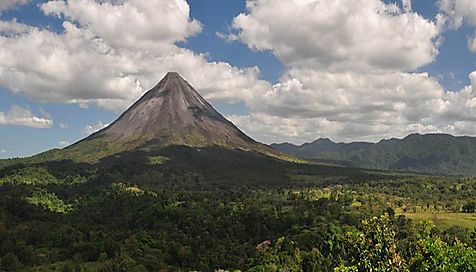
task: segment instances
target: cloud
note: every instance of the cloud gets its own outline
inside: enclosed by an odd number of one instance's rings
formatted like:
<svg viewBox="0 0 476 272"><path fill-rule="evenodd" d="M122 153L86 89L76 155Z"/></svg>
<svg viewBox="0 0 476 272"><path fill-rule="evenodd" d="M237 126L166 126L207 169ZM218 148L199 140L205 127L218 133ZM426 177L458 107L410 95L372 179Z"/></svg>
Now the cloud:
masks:
<svg viewBox="0 0 476 272"><path fill-rule="evenodd" d="M460 27L464 24L468 25L470 27L476 28L476 1L468 0L440 0L438 3L440 12L442 12L450 26L452 28L456 29ZM468 48L471 52L476 53L476 29L474 34L468 37Z"/></svg>
<svg viewBox="0 0 476 272"><path fill-rule="evenodd" d="M474 72L470 73L469 77L471 82L472 91L473 93L476 92L476 71L472 71Z"/></svg>
<svg viewBox="0 0 476 272"><path fill-rule="evenodd" d="M185 0L117 1L107 1L79 0L77 1L48 1L41 5L41 9L47 16L59 16L63 21L64 32L60 33L12 21L0 21L0 84L16 94L23 95L40 102L74 103L83 107L96 106L118 112L124 110L169 71L178 71L193 84L200 89L207 98L226 101L236 101L256 90L262 90L266 83L259 80L259 70L255 67L239 69L223 62L209 62L205 56L177 46L176 42L185 40L201 31L201 24L189 16L189 6Z"/></svg>
<svg viewBox="0 0 476 272"><path fill-rule="evenodd" d="M71 144L70 143L69 141L60 141L58 144L59 147L65 147Z"/></svg>
<svg viewBox="0 0 476 272"><path fill-rule="evenodd" d="M32 113L30 109L14 105L10 109L10 111L6 112L0 112L0 125L11 125L26 126L36 128L49 128L53 126L53 121L47 113L43 112L40 116L36 116Z"/></svg>
<svg viewBox="0 0 476 272"><path fill-rule="evenodd" d="M68 128L68 125L64 123L60 123L59 126L61 129L65 129Z"/></svg>
<svg viewBox="0 0 476 272"><path fill-rule="evenodd" d="M49 1L41 6L42 10L48 15L64 16L68 21L77 23L83 28L87 27L92 32L96 34L113 48L124 48L157 50L158 49L170 49L176 41L183 41L188 37L201 31L201 26L199 22L189 18L190 9L186 1L180 0L152 0L148 1L136 0L122 1L118 4L113 1L78 0L74 1ZM100 16L106 14L108 16Z"/></svg>
<svg viewBox="0 0 476 272"><path fill-rule="evenodd" d="M398 126L390 126L384 123L371 124L351 123L347 124L339 122L334 122L324 118L308 118L304 120L299 120L292 118L278 117L260 113L251 113L253 114L238 116L239 115L227 116L232 121L250 135L254 135L257 140L269 143L277 143L286 141L290 141L297 144L313 141L320 137L327 137L335 141L351 142L354 141L367 141L374 142L395 137L403 137L413 133L447 133L455 135L476 135L476 130L473 122L463 121L457 121L450 125L441 126L430 124L427 125L418 123Z"/></svg>
<svg viewBox="0 0 476 272"><path fill-rule="evenodd" d="M468 48L471 52L476 53L476 36L472 36L468 37Z"/></svg>
<svg viewBox="0 0 476 272"><path fill-rule="evenodd" d="M406 117L407 119L422 118L425 112L429 112L430 108L434 109L434 105L425 106L444 93L437 81L431 78L426 73L412 74L400 72L373 74L349 72L341 73L333 73L302 69L293 69L277 84L252 107L253 109L269 113L276 116L315 117L324 117L337 121L347 121L382 122L389 117L388 113Z"/></svg>
<svg viewBox="0 0 476 272"><path fill-rule="evenodd" d="M4 0L0 1L0 13L3 11L11 9L28 3L32 1L30 0Z"/></svg>
<svg viewBox="0 0 476 272"><path fill-rule="evenodd" d="M86 135L89 135L98 131L110 125L108 124L104 124L103 122L99 121L98 123L90 125L87 125L81 129L81 132Z"/></svg>
<svg viewBox="0 0 476 272"><path fill-rule="evenodd" d="M437 23L430 21L411 11L411 1L404 1L404 11L395 4L386 4L379 0L357 0L344 3L340 1L328 0L315 1L305 0L282 1L278 0L258 0L256 1L247 1L247 13L240 14L233 21L233 27L237 32L232 34L232 38L237 37L251 48L257 50L270 50L282 61L287 65L338 71L349 70L373 70L378 69L411 71L430 63L434 60L438 52L439 30Z"/></svg>
<svg viewBox="0 0 476 272"><path fill-rule="evenodd" d="M215 35L223 40L227 42L231 42L239 40L238 36L234 34L229 34L221 32L216 32Z"/></svg>
<svg viewBox="0 0 476 272"><path fill-rule="evenodd" d="M403 10L404 12L408 13L412 12L412 4L411 0L402 0L402 4Z"/></svg>
<svg viewBox="0 0 476 272"><path fill-rule="evenodd" d="M377 0L360 0L344 5L338 1L327 0L313 1L295 0L284 3L274 0L247 1L247 12L239 15L234 19L233 26L235 30L231 35L256 50L269 50L284 63L287 68L278 82L266 91L255 95L248 103L249 115L233 115L228 117L253 137L266 142L294 141L300 143L322 137L329 137L338 141L350 141L354 140L377 141L382 138L401 137L414 132L440 132L476 135L475 123L476 99L473 90L476 86L476 72L470 75L473 85L453 92L444 90L437 79L423 72L414 71L432 62L437 54L443 19L440 14L430 22L411 10L411 1L402 1L402 8L394 4L387 4Z"/></svg>
<svg viewBox="0 0 476 272"><path fill-rule="evenodd" d="M402 137L415 132L422 133L437 132L476 135L475 121L476 99L470 86L456 92L447 92L439 84L437 80L424 73L405 73L359 74L351 72L342 74L329 73L309 70L292 71L277 84L264 96L251 105L250 115L229 116L232 121L251 135L265 142L291 141L300 143L313 140L319 137L329 137L338 141L350 141L354 140L377 141L383 138Z"/></svg>
<svg viewBox="0 0 476 272"><path fill-rule="evenodd" d="M0 154L4 154L8 152L7 151L3 149L0 149Z"/></svg>
<svg viewBox="0 0 476 272"><path fill-rule="evenodd" d="M465 23L471 26L476 27L476 2L472 0L439 0L438 4L440 10L449 20L450 25L453 27L458 28Z"/></svg>

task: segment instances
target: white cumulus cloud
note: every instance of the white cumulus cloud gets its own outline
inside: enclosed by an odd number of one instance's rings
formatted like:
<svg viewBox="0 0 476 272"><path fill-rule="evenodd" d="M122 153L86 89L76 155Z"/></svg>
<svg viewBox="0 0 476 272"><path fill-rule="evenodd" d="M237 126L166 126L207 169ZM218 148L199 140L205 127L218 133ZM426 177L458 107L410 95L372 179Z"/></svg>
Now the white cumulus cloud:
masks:
<svg viewBox="0 0 476 272"><path fill-rule="evenodd" d="M21 107L16 105L13 105L8 112L0 112L0 125L11 125L26 126L36 128L49 128L53 126L53 121L49 115L45 112L41 113L38 116L32 113L30 109Z"/></svg>
<svg viewBox="0 0 476 272"><path fill-rule="evenodd" d="M123 110L150 88L169 71L177 71L203 92L207 98L229 101L240 100L251 92L262 90L267 84L258 79L259 71L255 67L240 69L223 62L209 62L205 56L177 46L176 42L185 40L201 31L201 24L190 17L189 6L185 0L159 0L141 1L137 0L119 1L107 0L101 1L87 0L63 1L48 1L40 6L42 10L47 16L59 16L63 21L64 32L59 33L14 21L0 21L0 84L16 94L23 95L40 102L76 103L83 107L94 105L118 112Z"/></svg>
<svg viewBox="0 0 476 272"><path fill-rule="evenodd" d="M440 9L450 20L451 25L456 28L460 27L464 23L465 23L471 26L476 26L476 2L472 0L439 0L438 4Z"/></svg>
<svg viewBox="0 0 476 272"><path fill-rule="evenodd" d="M474 95L476 96L476 71L472 71L474 72L470 73L469 77L471 82L471 86L468 86L466 89Z"/></svg>
<svg viewBox="0 0 476 272"><path fill-rule="evenodd" d="M301 0L282 1L278 0L258 0L256 1L247 1L247 13L240 14L233 20L233 28L238 32L233 34L253 49L260 50L271 50L280 60L289 65L330 70L363 69L384 69L413 70L432 62L438 51L439 29L437 24L424 18L411 10L409 1L405 1L405 10L401 10L396 4L386 4L379 0L362 0L346 1L324 0L317 1Z"/></svg>
<svg viewBox="0 0 476 272"><path fill-rule="evenodd" d="M291 73L252 106L250 115L229 116L232 121L251 135L266 142L292 141L299 143L313 140L319 137L327 137L339 141L377 141L383 138L402 137L415 132L422 133L439 132L460 135L476 135L476 99L470 86L456 92L445 91L436 80L423 73L364 74L349 73L339 74L300 70L298 76Z"/></svg>
<svg viewBox="0 0 476 272"><path fill-rule="evenodd" d="M458 28L465 24L471 27L476 28L476 1L470 0L441 0L438 2L440 11L443 13L452 28ZM468 49L476 54L476 29L474 34L468 37Z"/></svg>
<svg viewBox="0 0 476 272"><path fill-rule="evenodd" d="M1 1L0 2L0 13L3 11L19 6L26 4L32 1L30 0L3 0Z"/></svg>
<svg viewBox="0 0 476 272"><path fill-rule="evenodd" d="M136 0L122 1L118 3L113 1L79 0L69 1L49 1L42 6L42 10L49 15L65 16L68 21L79 23L82 28L87 27L92 32L96 34L108 44L114 48L133 48L154 50L161 49L169 49L177 41L182 41L202 30L199 21L189 19L189 7L186 1L182 0L148 0L150 1Z"/></svg>
<svg viewBox="0 0 476 272"><path fill-rule="evenodd" d="M362 140L371 141L414 133L440 132L476 135L476 99L472 90L476 82L476 74L469 75L473 84L461 90L447 91L439 83L437 79L416 70L434 61L440 43L443 19L440 14L431 21L412 11L411 1L401 1L401 7L396 4L387 4L379 0L342 1L328 0L295 0L286 2L274 0L247 1L247 12L239 15L233 21L234 30L228 38L237 39L256 50L269 50L288 67L278 82L265 92L257 95L248 103L250 115L229 116L231 120L251 135L265 142L293 141L298 142L310 141L320 137L328 137L340 141Z"/></svg>

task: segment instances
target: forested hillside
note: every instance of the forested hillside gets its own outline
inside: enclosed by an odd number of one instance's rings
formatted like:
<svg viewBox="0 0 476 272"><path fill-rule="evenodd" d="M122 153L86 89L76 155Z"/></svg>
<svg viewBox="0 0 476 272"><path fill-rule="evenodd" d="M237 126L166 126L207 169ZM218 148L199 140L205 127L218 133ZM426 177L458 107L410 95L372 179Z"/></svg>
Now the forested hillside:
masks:
<svg viewBox="0 0 476 272"><path fill-rule="evenodd" d="M476 138L472 137L457 137L445 134L430 134L424 135L416 134L412 134L400 140L394 138L387 140L382 140L377 143L356 142L350 143L335 143L328 139L319 139L311 143L307 143L300 146L287 143L279 144L273 144L272 147L277 150L304 159L310 159L325 160L340 164L367 168L412 171L423 173L449 175L476 175Z"/></svg>
<svg viewBox="0 0 476 272"><path fill-rule="evenodd" d="M171 146L157 154L134 152L104 159L94 164L65 161L30 162L25 160L20 164L1 167L0 175L0 271L213 271L222 269L232 271L391 271L474 271L476 267L476 217L473 197L476 193L476 179L417 176L338 167L288 163L243 152L232 152L219 148L210 150ZM435 215L434 222L422 221L428 213Z"/></svg>

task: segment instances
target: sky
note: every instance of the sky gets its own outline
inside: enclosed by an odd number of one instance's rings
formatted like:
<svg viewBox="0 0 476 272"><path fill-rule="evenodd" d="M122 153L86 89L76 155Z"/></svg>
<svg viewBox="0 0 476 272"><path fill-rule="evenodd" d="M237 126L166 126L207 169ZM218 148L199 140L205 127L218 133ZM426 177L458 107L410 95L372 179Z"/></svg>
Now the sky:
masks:
<svg viewBox="0 0 476 272"><path fill-rule="evenodd" d="M169 71L177 71L188 81L219 111L250 136L265 143L288 142L299 144L324 137L337 141L375 141L395 137L400 138L412 133L442 133L476 136L476 43L476 1L470 0L246 0L148 0L0 0L0 158L21 157L52 149L65 147L110 124L139 97L156 84Z"/></svg>

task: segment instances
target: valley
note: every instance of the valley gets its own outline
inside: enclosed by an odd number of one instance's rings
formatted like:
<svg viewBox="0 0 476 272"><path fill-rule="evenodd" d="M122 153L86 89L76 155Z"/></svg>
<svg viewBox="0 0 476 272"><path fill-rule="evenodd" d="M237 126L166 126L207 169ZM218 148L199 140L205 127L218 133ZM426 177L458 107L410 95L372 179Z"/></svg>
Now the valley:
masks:
<svg viewBox="0 0 476 272"><path fill-rule="evenodd" d="M424 265L438 265L427 262L427 255L417 255L428 250L425 243L436 243L437 247L428 253L440 262L454 263L457 257L461 263L458 267L470 267L474 264L475 214L463 212L462 207L472 200L476 191L476 179L413 175L322 166L284 163L272 159L254 171L246 165L217 162L210 172L197 170L201 164L190 159L186 166L172 164L173 158L161 164L144 164L135 158L136 163L118 160L106 166L60 162L6 167L1 170L0 188L1 248L8 256L15 256L9 265L32 271L185 271L216 271L223 269L230 271L278 271L281 267L293 271L332 271L356 264L352 260L353 256L375 250L359 244L354 234L374 235L375 228L385 228L389 236L369 236L369 243L380 243L378 239L395 247L395 251L369 261L372 266L398 255L405 260L404 265L417 271ZM264 250L259 247L267 240L269 244ZM368 220L372 221L371 225L364 225ZM186 157L194 158L189 152Z"/></svg>

